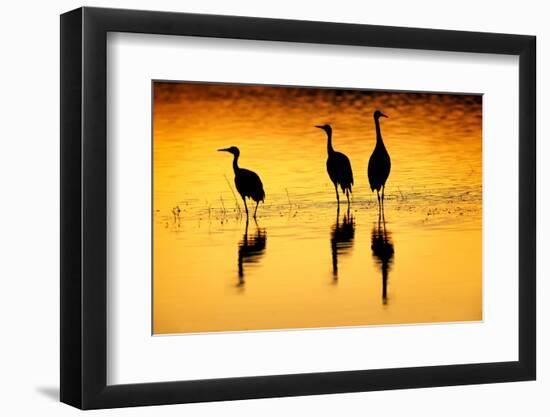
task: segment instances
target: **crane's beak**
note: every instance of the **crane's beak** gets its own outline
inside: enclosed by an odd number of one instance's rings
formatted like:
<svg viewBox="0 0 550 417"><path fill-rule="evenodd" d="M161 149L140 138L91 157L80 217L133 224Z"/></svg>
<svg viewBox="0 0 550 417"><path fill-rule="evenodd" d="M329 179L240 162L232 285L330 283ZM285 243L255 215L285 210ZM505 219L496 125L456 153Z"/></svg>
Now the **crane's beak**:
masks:
<svg viewBox="0 0 550 417"><path fill-rule="evenodd" d="M316 128L324 129L324 126L320 125L315 125Z"/></svg>
<svg viewBox="0 0 550 417"><path fill-rule="evenodd" d="M229 152L229 148L225 148L221 149L216 150L218 151L224 151Z"/></svg>
<svg viewBox="0 0 550 417"><path fill-rule="evenodd" d="M385 114L381 113L380 114L381 117L389 118L390 117Z"/></svg>

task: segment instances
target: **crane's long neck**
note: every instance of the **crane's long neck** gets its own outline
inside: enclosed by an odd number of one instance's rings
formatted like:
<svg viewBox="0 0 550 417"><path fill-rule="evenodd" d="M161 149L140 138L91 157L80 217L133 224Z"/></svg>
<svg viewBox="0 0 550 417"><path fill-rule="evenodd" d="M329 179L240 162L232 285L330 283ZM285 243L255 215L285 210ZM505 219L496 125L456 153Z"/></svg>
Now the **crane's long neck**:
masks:
<svg viewBox="0 0 550 417"><path fill-rule="evenodd" d="M235 175L239 171L238 160L239 156L238 154L234 154L233 164L233 168Z"/></svg>
<svg viewBox="0 0 550 417"><path fill-rule="evenodd" d="M384 146L380 127L379 118L375 118L376 134L376 145L379 146Z"/></svg>
<svg viewBox="0 0 550 417"><path fill-rule="evenodd" d="M332 133L331 131L327 131L327 151L329 155L335 152L334 151L332 144Z"/></svg>

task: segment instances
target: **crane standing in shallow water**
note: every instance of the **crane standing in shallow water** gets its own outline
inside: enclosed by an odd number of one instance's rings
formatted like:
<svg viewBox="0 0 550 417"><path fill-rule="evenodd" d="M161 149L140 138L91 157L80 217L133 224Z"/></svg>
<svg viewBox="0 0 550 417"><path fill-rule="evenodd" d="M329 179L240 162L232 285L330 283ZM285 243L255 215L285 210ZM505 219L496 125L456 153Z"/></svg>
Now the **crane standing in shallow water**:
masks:
<svg viewBox="0 0 550 417"><path fill-rule="evenodd" d="M369 160L368 169L368 177L370 185L372 191L377 190L379 209L383 212L384 196L385 184L390 173L391 167L391 159L384 145L381 133L379 119L381 117L389 117L378 110L373 113L376 129L376 144L373 152ZM382 197L380 197L380 190L382 190Z"/></svg>
<svg viewBox="0 0 550 417"><path fill-rule="evenodd" d="M338 205L338 207L340 202L339 200L338 185L340 185L342 192L346 194L349 208L350 202L349 194L352 192L353 179L353 175L350 161L348 157L342 153L335 151L332 145L332 129L330 125L326 124L324 125L320 125L314 126L325 131L327 135L327 148L328 156L326 164L328 173L330 178L333 183L335 188Z"/></svg>
<svg viewBox="0 0 550 417"><path fill-rule="evenodd" d="M234 157L233 162L233 168L235 175L235 182L236 188L243 200L248 222L248 209L246 201L247 196L257 203L256 205L253 217L255 220L259 202L265 200L265 194L262 183L259 177L255 172L242 168L238 167L238 159L240 155L239 149L232 145L231 147L217 150L231 153Z"/></svg>

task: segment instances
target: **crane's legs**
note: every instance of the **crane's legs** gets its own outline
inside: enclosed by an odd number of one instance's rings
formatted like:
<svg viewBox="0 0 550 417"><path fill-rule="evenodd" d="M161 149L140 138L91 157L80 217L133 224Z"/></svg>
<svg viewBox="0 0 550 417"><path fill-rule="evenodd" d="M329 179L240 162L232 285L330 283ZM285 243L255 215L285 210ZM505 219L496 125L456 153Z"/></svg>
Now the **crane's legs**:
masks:
<svg viewBox="0 0 550 417"><path fill-rule="evenodd" d="M248 220L248 218L249 214L247 205L245 197L243 197L243 201L245 208L247 220Z"/></svg>
<svg viewBox="0 0 550 417"><path fill-rule="evenodd" d="M336 196L337 198L338 208L340 203L338 189L337 187L337 184L333 184L335 185Z"/></svg>
<svg viewBox="0 0 550 417"><path fill-rule="evenodd" d="M258 206L259 205L259 201L255 203L257 204L256 205L254 213L253 218L256 219L256 215Z"/></svg>
<svg viewBox="0 0 550 417"><path fill-rule="evenodd" d="M349 191L350 190L346 189L346 194L348 206L348 212L349 210L350 204Z"/></svg>

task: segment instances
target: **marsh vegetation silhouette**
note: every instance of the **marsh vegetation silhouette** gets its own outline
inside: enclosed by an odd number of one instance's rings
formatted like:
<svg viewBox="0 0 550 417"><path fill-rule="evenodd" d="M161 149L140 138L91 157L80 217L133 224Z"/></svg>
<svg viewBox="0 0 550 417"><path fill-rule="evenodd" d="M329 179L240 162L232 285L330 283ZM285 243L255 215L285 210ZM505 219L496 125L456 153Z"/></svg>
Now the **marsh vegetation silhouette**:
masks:
<svg viewBox="0 0 550 417"><path fill-rule="evenodd" d="M389 117L377 109L373 115L376 129L376 142L375 147L370 157L368 165L368 177L371 190L372 191L376 190L378 199L379 210L383 212L384 204L384 197L385 185L390 173L391 167L391 161L390 156L384 144L381 132L380 123L380 117L388 118ZM380 191L382 191L382 195L380 195Z"/></svg>
<svg viewBox="0 0 550 417"><path fill-rule="evenodd" d="M253 216L255 220L259 202L263 202L265 199L265 194L262 182L259 177L255 172L242 168L238 167L238 161L240 154L239 148L232 146L231 147L217 150L233 154L233 168L235 176L234 180L236 188L242 199L244 204L247 218L247 222L249 215L246 198L249 198L256 202L256 205Z"/></svg>
<svg viewBox="0 0 550 417"><path fill-rule="evenodd" d="M332 143L332 127L328 124L323 125L314 126L325 131L327 135L327 149L328 157L326 162L327 170L329 176L334 185L338 206L340 203L338 188L340 185L342 192L347 196L348 208L350 204L350 193L352 193L352 186L354 182L352 169L350 161L348 157L342 153L334 150Z"/></svg>
<svg viewBox="0 0 550 417"><path fill-rule="evenodd" d="M173 223L175 228L178 229L179 229L180 225L180 221L181 217L180 218L181 212L181 210L178 204L177 206L173 207L171 212L172 212Z"/></svg>
<svg viewBox="0 0 550 417"><path fill-rule="evenodd" d="M389 273L394 259L394 246L390 232L386 228L386 223L383 216L382 218L379 213L377 225L373 226L371 237L371 245L372 255L375 261L379 265L382 276L382 300L383 304L387 304L387 290Z"/></svg>
<svg viewBox="0 0 550 417"><path fill-rule="evenodd" d="M333 279L338 281L338 257L347 254L352 250L355 233L355 224L354 219L350 212L349 207L343 218L341 223L340 220L340 211L338 206L336 217L336 222L331 228L330 236L333 273Z"/></svg>
<svg viewBox="0 0 550 417"><path fill-rule="evenodd" d="M246 222L244 235L238 245L238 273L239 281L238 286L243 286L245 282L244 278L245 274L244 268L245 264L253 264L258 263L261 258L265 253L267 236L265 228L260 228L256 223L256 229L254 234L250 235L248 234L249 224L248 219Z"/></svg>

